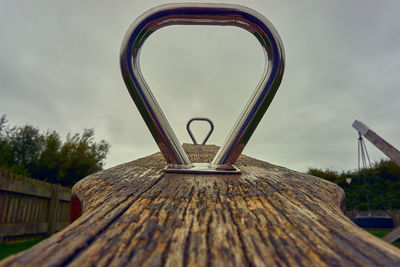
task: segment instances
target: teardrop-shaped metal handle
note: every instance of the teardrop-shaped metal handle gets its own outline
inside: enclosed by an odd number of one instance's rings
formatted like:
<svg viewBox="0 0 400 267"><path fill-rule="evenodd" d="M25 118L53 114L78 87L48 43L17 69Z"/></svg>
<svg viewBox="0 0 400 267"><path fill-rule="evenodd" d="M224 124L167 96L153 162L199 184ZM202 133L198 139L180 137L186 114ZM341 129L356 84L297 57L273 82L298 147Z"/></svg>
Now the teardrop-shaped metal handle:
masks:
<svg viewBox="0 0 400 267"><path fill-rule="evenodd" d="M192 167L192 165L155 98L145 81L140 70L139 57L141 48L144 42L154 31L169 25L227 25L240 27L250 32L258 39L265 53L266 64L264 72L258 85L228 136L212 162L215 169L220 165L226 166L233 165L241 153L270 104L281 82L284 69L284 52L282 43L277 32L271 23L263 16L254 10L239 5L213 4L187 3L183 4L166 4L151 9L138 18L129 29L122 44L120 56L120 61L123 78L131 96L167 162L176 166L180 166L184 169Z"/></svg>
<svg viewBox="0 0 400 267"><path fill-rule="evenodd" d="M205 145L207 141L211 135L214 129L214 127L213 123L210 119L206 118L199 117L195 117L195 118L190 119L187 124L186 127L187 130L189 135L191 138L194 144L197 145L197 142L190 128L190 124L194 121L205 121L209 123L210 127L210 129L208 133L201 144L201 145Z"/></svg>

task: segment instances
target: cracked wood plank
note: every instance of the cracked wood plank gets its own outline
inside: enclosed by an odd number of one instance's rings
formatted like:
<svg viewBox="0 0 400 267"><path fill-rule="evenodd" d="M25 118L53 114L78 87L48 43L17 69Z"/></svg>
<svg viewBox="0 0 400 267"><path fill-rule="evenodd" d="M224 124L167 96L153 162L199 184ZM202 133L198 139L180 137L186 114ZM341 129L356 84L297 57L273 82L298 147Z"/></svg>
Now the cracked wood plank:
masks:
<svg viewBox="0 0 400 267"><path fill-rule="evenodd" d="M73 189L83 203L83 215L68 227L28 250L0 262L1 266L205 266L400 266L400 250L357 227L341 211L345 194L337 185L312 176L293 171L242 155L236 163L242 171L242 175L212 175L164 174L162 170L165 165L162 154L156 154L111 168L87 177L75 185ZM205 146L183 145L191 160L195 162L210 162L219 147L209 145Z"/></svg>

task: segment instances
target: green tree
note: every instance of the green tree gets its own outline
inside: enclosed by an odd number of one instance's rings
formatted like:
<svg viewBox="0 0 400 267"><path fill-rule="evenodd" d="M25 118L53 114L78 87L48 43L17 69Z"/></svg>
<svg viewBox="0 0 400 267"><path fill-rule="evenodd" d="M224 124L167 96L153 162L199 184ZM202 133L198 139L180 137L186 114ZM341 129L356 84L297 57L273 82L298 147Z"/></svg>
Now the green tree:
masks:
<svg viewBox="0 0 400 267"><path fill-rule="evenodd" d="M8 128L6 116L2 115L0 118L0 167L7 167L11 165L12 165L12 153L8 138L7 137L7 128Z"/></svg>
<svg viewBox="0 0 400 267"><path fill-rule="evenodd" d="M333 170L327 169L324 170L315 168L309 168L307 173L311 175L319 177L334 183L337 183L339 178L339 176L338 172Z"/></svg>
<svg viewBox="0 0 400 267"><path fill-rule="evenodd" d="M370 210L395 209L400 208L400 167L390 160L381 160L380 162L376 162L370 168L358 170L354 170L340 173L336 171L327 169L326 170L311 168L310 167L307 173L335 183L342 187L346 194L346 204L348 209L367 210L369 205ZM346 183L346 178L351 178L352 180L350 185Z"/></svg>
<svg viewBox="0 0 400 267"><path fill-rule="evenodd" d="M39 179L47 181L53 183L57 183L57 177L59 170L60 155L60 151L62 143L60 136L57 132L53 131L47 131L44 135L44 140L41 154L39 158L35 162L34 166L31 168L32 176L36 177Z"/></svg>
<svg viewBox="0 0 400 267"><path fill-rule="evenodd" d="M103 169L103 161L106 157L110 145L103 140L98 143L94 141L94 129L85 129L82 134L68 135L66 142L61 146L59 157L60 158L59 165L59 171L57 177L58 181L62 183L68 176L68 180L74 183L78 181L83 177Z"/></svg>
<svg viewBox="0 0 400 267"><path fill-rule="evenodd" d="M0 119L0 167L9 169L17 173L53 183L59 183L65 186L71 186L84 177L92 173L102 170L106 156L109 150L110 146L104 139L97 143L94 138L94 129L84 129L83 134L68 134L65 142L63 143L58 133L54 131L48 131L42 134L39 129L29 125L25 125L21 127L9 127L5 114Z"/></svg>
<svg viewBox="0 0 400 267"><path fill-rule="evenodd" d="M34 127L30 125L24 125L26 126L12 128L8 133L9 137L9 143L11 148L12 154L12 160L13 164L20 166L29 170L37 159L40 157L42 151L43 143L43 137L40 133L39 129Z"/></svg>

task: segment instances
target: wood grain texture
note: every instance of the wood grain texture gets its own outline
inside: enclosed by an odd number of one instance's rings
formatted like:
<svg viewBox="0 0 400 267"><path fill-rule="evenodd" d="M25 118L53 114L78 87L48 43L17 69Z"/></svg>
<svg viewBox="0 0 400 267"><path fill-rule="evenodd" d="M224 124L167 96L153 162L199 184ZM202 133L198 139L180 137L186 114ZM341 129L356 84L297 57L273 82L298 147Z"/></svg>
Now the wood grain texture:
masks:
<svg viewBox="0 0 400 267"><path fill-rule="evenodd" d="M355 226L341 211L344 197L344 191L334 184L315 177L293 171L242 155L236 163L242 171L242 175L216 175L164 174L162 170L166 163L159 152L150 156L111 168L87 177L75 185L73 189L83 203L83 215L68 227L28 250L4 260L0 266L55 266L59 265L78 266L285 266L400 266L400 250ZM210 162L217 150L216 146L197 147L192 145L183 145L193 162Z"/></svg>

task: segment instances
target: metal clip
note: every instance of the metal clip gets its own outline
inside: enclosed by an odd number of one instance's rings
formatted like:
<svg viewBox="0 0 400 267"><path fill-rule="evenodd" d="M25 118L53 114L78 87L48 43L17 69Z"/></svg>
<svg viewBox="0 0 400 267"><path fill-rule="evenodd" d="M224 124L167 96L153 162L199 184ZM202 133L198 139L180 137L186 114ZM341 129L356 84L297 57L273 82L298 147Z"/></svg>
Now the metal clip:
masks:
<svg viewBox="0 0 400 267"><path fill-rule="evenodd" d="M208 122L210 126L210 130L207 135L204 139L201 145L205 145L207 141L212 133L214 129L214 127L213 123L210 119L206 118L196 117L191 119L190 119L187 124L186 127L187 130L189 135L191 138L194 144L197 145L197 142L195 138L192 133L191 129L190 128L190 124L194 121L206 121Z"/></svg>
<svg viewBox="0 0 400 267"><path fill-rule="evenodd" d="M270 104L280 85L284 70L284 52L282 43L278 33L273 26L266 18L256 11L243 6L226 4L210 4L186 3L184 4L166 4L151 9L138 18L131 26L127 32L123 41L120 54L120 62L123 79L131 96L167 162L177 170L177 172L190 170L193 166L151 91L147 85L140 70L139 57L142 45L151 34L160 28L171 25L217 25L222 26L226 25L240 27L252 33L260 43L264 51L266 64L262 77L258 85L228 136L211 163L207 166L207 170L201 170L197 172L211 173L222 169L226 172L238 173L225 166L233 166L249 140Z"/></svg>

